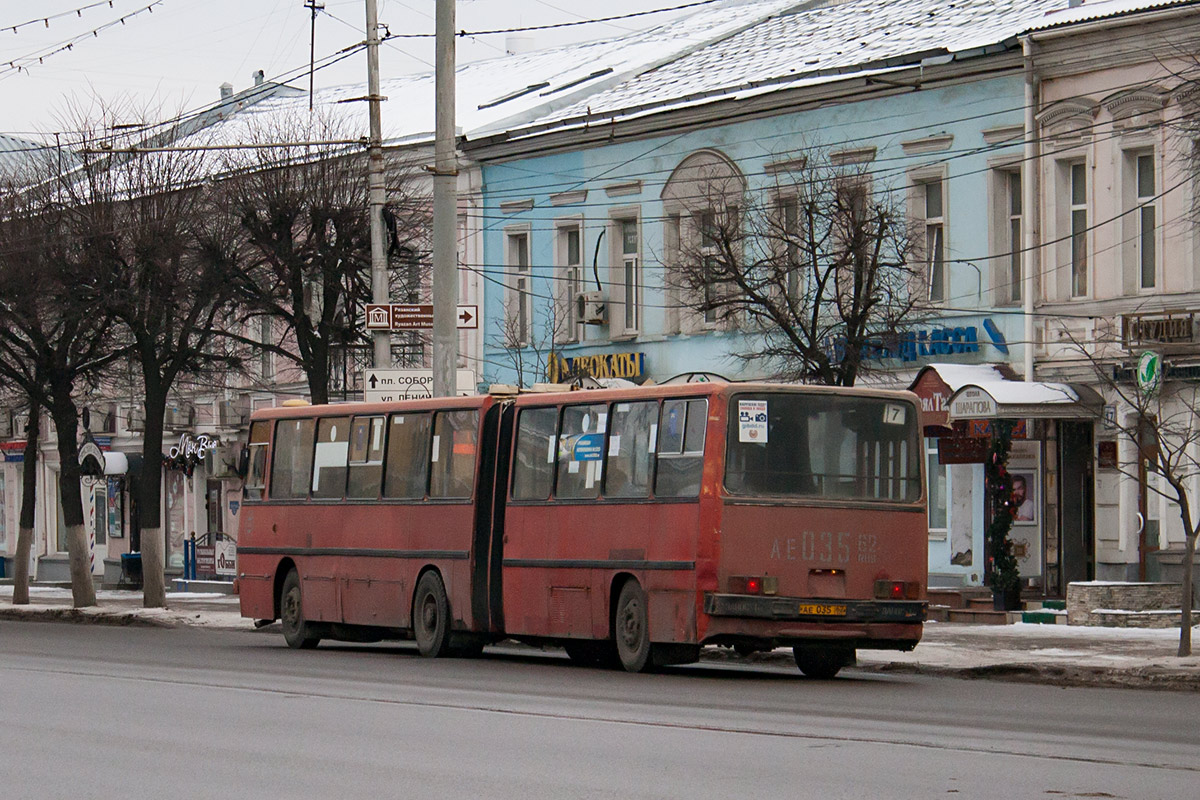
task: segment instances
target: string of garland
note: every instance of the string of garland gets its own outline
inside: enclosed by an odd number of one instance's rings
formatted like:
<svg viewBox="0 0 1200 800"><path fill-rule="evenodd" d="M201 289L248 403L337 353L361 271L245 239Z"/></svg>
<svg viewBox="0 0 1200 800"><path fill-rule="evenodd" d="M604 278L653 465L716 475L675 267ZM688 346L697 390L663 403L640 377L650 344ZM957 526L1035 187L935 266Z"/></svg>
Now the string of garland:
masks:
<svg viewBox="0 0 1200 800"><path fill-rule="evenodd" d="M1019 569L1009 534L1019 506L1014 500L1012 475L1008 471L1007 466L1012 444L1012 435L1015 423L1010 420L992 420L991 452L985 466L986 483L993 511L986 535L991 564L990 584L994 591L1004 593L1015 591L1020 585Z"/></svg>

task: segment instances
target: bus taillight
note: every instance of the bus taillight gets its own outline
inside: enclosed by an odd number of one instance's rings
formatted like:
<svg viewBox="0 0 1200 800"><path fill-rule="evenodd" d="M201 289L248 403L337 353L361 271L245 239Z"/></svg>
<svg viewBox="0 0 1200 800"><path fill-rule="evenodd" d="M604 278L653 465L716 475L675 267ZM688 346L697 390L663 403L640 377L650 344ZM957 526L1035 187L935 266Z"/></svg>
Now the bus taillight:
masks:
<svg viewBox="0 0 1200 800"><path fill-rule="evenodd" d="M736 594L761 594L763 589L763 583L762 578L755 576L730 576L728 580L728 592Z"/></svg>
<svg viewBox="0 0 1200 800"><path fill-rule="evenodd" d="M877 580L874 585L874 595L875 599L906 600L914 600L920 598L920 582Z"/></svg>

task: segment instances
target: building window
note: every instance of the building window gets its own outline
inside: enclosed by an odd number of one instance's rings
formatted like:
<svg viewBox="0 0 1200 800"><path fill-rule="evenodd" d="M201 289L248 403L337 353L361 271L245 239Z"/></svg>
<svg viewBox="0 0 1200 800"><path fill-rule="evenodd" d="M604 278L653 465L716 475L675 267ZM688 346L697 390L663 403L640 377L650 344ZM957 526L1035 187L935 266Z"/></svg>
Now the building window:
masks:
<svg viewBox="0 0 1200 800"><path fill-rule="evenodd" d="M1020 172L1003 172L1006 194L1007 224L1006 228L1008 261L1008 278L1011 302L1017 303L1023 299L1023 275L1022 216L1023 210L1022 199L1022 181Z"/></svg>
<svg viewBox="0 0 1200 800"><path fill-rule="evenodd" d="M1137 236L1136 240L1137 262L1139 273L1139 285L1141 289L1152 289L1156 287L1157 261L1155 232L1157 221L1155 169L1153 153L1138 154L1134 160L1137 210L1136 214Z"/></svg>
<svg viewBox="0 0 1200 800"><path fill-rule="evenodd" d="M529 234L525 232L508 234L506 245L506 267L509 273L509 294L506 311L509 329L511 333L506 344L510 346L524 346L530 342L533 312L532 297L532 278L529 251Z"/></svg>
<svg viewBox="0 0 1200 800"><path fill-rule="evenodd" d="M1086 163L1080 161L1069 164L1070 216L1071 266L1071 297L1085 297L1088 291L1087 232L1088 224Z"/></svg>
<svg viewBox="0 0 1200 800"><path fill-rule="evenodd" d="M946 300L945 247L945 208L943 182L940 178L921 183L921 192L923 201L925 262L926 272L929 282L929 301L940 302Z"/></svg>
<svg viewBox="0 0 1200 800"><path fill-rule="evenodd" d="M558 293L560 297L559 309L560 319L556 321L557 342L575 342L584 338L583 325L578 316L577 297L583 290L582 259L582 228L577 222L567 226L560 226L557 231L557 249L559 269Z"/></svg>
<svg viewBox="0 0 1200 800"><path fill-rule="evenodd" d="M938 440L934 438L926 438L927 468L928 526L931 536L944 538L947 527L948 515L947 467L939 463Z"/></svg>
<svg viewBox="0 0 1200 800"><path fill-rule="evenodd" d="M719 271L719 251L715 212L706 210L698 215L697 221L700 233L700 256L702 260L704 287L701 300L703 307L703 319L706 324L715 324L719 318L715 306L714 282Z"/></svg>
<svg viewBox="0 0 1200 800"><path fill-rule="evenodd" d="M800 263L801 243L801 229L798 199L793 196L779 199L777 212L778 216L779 234L782 240L778 255L784 260L781 266L786 275L785 285L788 298L792 303L799 299L801 288L801 267Z"/></svg>
<svg viewBox="0 0 1200 800"><path fill-rule="evenodd" d="M263 345L260 349L260 374L263 381L268 382L274 379L274 354L269 348L274 346L273 335L273 318L267 315L258 317L258 341Z"/></svg>
<svg viewBox="0 0 1200 800"><path fill-rule="evenodd" d="M619 220L621 248L621 257L620 276L624 310L623 327L626 334L638 331L641 327L641 274L638 223L637 219Z"/></svg>

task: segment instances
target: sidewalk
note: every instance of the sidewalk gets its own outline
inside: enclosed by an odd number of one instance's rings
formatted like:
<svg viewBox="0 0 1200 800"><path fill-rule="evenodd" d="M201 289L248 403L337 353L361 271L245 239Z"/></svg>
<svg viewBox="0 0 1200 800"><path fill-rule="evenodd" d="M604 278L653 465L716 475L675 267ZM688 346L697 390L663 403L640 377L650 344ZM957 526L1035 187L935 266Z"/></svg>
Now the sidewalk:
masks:
<svg viewBox="0 0 1200 800"><path fill-rule="evenodd" d="M858 670L1014 680L1058 685L1152 688L1193 691L1200 690L1200 655L1177 658L1178 628L1154 630L1025 624L1003 626L932 622L926 624L923 640L911 654L886 651L859 651ZM167 609L143 609L140 592L103 590L98 593L98 607L71 609L71 595L68 589L31 586L29 606L11 606L12 585L0 585L0 620L52 620L119 625L188 626L253 632L253 622L240 616L237 596L194 593L167 593ZM746 661L792 665L790 651L781 650L750 656ZM743 661L727 649L706 648L703 659L715 661ZM1200 653L1200 627L1193 631L1195 652Z"/></svg>

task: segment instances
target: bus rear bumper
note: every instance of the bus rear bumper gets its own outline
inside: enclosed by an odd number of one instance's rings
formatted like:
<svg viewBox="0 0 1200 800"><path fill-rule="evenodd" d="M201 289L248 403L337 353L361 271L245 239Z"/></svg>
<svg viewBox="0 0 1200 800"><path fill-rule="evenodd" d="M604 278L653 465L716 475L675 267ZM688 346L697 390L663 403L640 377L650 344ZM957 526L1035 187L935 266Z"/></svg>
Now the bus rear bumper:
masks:
<svg viewBox="0 0 1200 800"><path fill-rule="evenodd" d="M704 610L709 616L825 623L836 625L845 623L920 624L926 619L927 604L923 601L875 601L816 598L818 599L706 593L704 597Z"/></svg>

